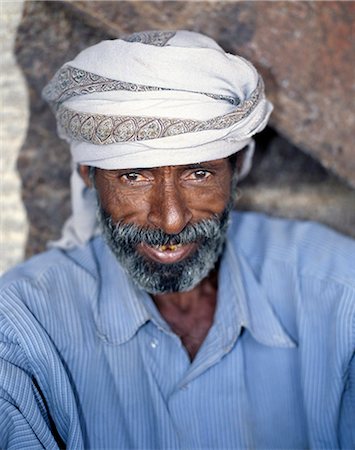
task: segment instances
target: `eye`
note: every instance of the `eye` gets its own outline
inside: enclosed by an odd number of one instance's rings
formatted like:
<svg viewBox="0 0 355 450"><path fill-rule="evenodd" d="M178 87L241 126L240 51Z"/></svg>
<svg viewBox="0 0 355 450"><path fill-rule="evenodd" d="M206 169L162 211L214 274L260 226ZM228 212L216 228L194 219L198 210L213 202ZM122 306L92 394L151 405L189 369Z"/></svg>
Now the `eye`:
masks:
<svg viewBox="0 0 355 450"><path fill-rule="evenodd" d="M132 183L135 182L139 182L144 181L146 180L144 176L142 174L135 172L131 172L123 174L120 177L123 181Z"/></svg>
<svg viewBox="0 0 355 450"><path fill-rule="evenodd" d="M189 177L190 179L199 180L204 180L208 178L212 175L210 171L201 169L198 169L191 173Z"/></svg>

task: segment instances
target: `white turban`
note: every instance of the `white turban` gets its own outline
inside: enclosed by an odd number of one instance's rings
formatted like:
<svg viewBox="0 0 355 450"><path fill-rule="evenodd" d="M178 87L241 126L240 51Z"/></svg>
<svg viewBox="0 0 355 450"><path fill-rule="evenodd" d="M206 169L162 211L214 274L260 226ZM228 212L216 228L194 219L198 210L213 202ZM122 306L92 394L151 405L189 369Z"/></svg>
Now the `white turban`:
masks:
<svg viewBox="0 0 355 450"><path fill-rule="evenodd" d="M62 239L56 245L67 248L86 243L98 231L95 216L96 205L93 193L86 189L76 170L77 163L107 169L136 168L195 163L227 157L249 145L249 149L241 175L245 175L250 167L253 148L252 136L265 127L272 109L271 103L265 99L262 79L251 63L240 57L226 53L216 42L204 35L187 31L166 32L150 31L134 34L124 39L104 41L83 51L74 59L63 66L44 89L43 96L51 105L56 115L59 135L69 142L74 164L72 179L72 198L73 214L64 227Z"/></svg>

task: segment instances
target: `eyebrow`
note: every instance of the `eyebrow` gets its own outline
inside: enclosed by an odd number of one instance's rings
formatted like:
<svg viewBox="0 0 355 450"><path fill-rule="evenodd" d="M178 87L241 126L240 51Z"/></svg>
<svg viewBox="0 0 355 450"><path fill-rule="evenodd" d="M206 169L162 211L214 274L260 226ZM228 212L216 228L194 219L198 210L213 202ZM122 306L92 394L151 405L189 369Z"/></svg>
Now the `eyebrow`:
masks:
<svg viewBox="0 0 355 450"><path fill-rule="evenodd" d="M219 167L221 165L220 162L210 161L205 161L205 162L190 164L181 167L183 167L187 169L193 169L204 168L208 167L213 168Z"/></svg>
<svg viewBox="0 0 355 450"><path fill-rule="evenodd" d="M181 168L182 170L193 169L205 168L207 166L213 168L219 165L218 164L218 163L211 161L206 161L204 162L187 164L185 165L172 165L172 166ZM158 166L154 167L149 167L151 168L143 167L139 167L127 169L115 169L115 171L127 171L131 172L149 170L155 170L159 169L164 166Z"/></svg>
<svg viewBox="0 0 355 450"><path fill-rule="evenodd" d="M191 164L180 166L187 169L195 169L203 167L203 164L205 163L193 163L195 164Z"/></svg>

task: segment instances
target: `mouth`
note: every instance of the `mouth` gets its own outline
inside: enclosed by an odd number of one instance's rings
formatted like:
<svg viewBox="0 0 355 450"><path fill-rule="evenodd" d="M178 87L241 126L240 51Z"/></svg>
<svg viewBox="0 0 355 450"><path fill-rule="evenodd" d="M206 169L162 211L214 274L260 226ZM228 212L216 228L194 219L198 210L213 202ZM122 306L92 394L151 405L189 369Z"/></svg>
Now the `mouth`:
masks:
<svg viewBox="0 0 355 450"><path fill-rule="evenodd" d="M184 244L170 244L158 246L150 246L144 243L142 243L137 246L137 250L139 253L147 258L160 263L166 264L170 264L179 262L185 259L195 251L197 247L197 243Z"/></svg>

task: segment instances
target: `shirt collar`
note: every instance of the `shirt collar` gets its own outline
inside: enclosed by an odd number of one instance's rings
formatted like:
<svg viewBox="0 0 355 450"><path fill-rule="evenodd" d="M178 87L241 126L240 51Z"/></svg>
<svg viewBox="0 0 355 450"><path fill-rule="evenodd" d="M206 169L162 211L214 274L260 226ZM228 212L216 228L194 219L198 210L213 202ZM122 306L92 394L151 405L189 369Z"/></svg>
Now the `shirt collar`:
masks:
<svg viewBox="0 0 355 450"><path fill-rule="evenodd" d="M232 322L231 320L237 321L239 326L246 328L257 341L264 345L275 347L295 347L296 344L284 328L281 322L273 308L263 288L257 279L246 257L238 246L234 242L231 229L228 237L225 252L221 267L221 275L219 289L219 296L220 310L217 310L217 320L222 323Z"/></svg>

